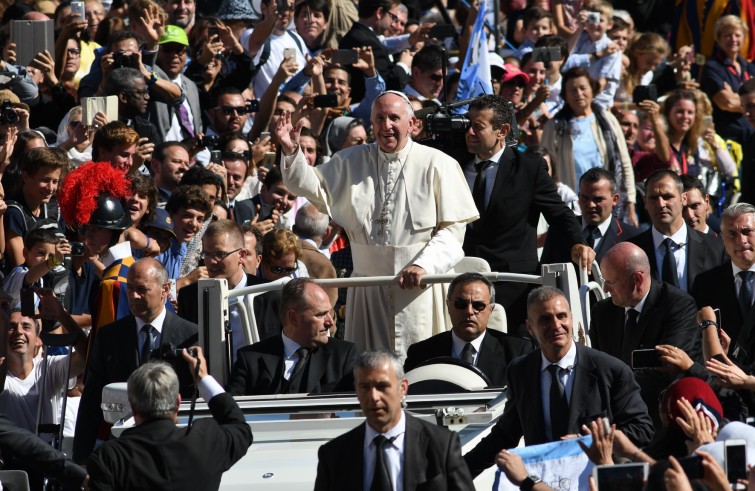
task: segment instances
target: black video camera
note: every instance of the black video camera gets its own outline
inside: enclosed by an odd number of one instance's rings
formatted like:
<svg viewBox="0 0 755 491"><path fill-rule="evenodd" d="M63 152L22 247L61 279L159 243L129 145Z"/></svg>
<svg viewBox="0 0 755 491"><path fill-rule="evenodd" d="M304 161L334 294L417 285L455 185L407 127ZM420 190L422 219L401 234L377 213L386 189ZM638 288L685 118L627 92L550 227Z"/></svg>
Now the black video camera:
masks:
<svg viewBox="0 0 755 491"><path fill-rule="evenodd" d="M13 125L19 122L19 117L17 113L13 107L9 99L5 99L0 107L0 125Z"/></svg>
<svg viewBox="0 0 755 491"><path fill-rule="evenodd" d="M443 104L434 109L434 111L425 115L423 120L424 126L429 134L438 135L452 133L463 134L471 125L469 118L465 115L452 114L450 110L469 104L473 99L447 104Z"/></svg>
<svg viewBox="0 0 755 491"><path fill-rule="evenodd" d="M150 360L162 360L170 363L176 360L182 360L183 362L182 353L184 348L180 348L170 343L159 346L160 348L153 350L150 355ZM196 350L192 349L186 348L189 354L195 358L197 355Z"/></svg>

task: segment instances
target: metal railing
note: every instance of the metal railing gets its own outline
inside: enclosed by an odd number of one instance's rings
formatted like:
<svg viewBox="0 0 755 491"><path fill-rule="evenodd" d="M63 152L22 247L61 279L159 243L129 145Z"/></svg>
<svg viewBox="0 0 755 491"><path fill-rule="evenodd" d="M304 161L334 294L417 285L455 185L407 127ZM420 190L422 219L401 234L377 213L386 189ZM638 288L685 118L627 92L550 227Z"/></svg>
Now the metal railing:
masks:
<svg viewBox="0 0 755 491"><path fill-rule="evenodd" d="M254 298L271 291L280 290L291 279L284 278L272 282L229 290L225 279L199 279L198 298L199 306L200 342L209 356L209 370L222 384L227 381L231 366L232 352L230 339L232 332L230 320L230 311L233 304L240 304L243 308L234 308L238 313L246 344L252 344L260 341L254 310ZM564 263L562 264L543 265L541 275L534 275L492 272L480 274L493 282L505 281L552 286L563 290L572 308L574 320L585 319L580 290L573 265ZM339 288L385 286L397 283L397 276L378 276L312 280L323 287L335 287ZM422 285L448 283L461 273L427 275L422 278ZM586 327L580 331L580 338L586 334Z"/></svg>

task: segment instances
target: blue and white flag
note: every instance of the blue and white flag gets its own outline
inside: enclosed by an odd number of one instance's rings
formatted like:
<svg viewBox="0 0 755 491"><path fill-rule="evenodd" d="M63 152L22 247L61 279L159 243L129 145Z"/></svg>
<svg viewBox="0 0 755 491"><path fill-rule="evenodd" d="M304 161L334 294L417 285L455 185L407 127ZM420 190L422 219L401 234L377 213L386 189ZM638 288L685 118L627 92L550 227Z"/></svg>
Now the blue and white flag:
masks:
<svg viewBox="0 0 755 491"><path fill-rule="evenodd" d="M488 46L486 33L484 28L487 2L481 2L462 68L457 95L457 101L476 97L482 94L491 94L492 90L490 66L488 59Z"/></svg>
<svg viewBox="0 0 755 491"><path fill-rule="evenodd" d="M594 466L577 442L581 440L585 445L590 446L592 442L592 437L588 435L583 437L513 449L511 451L521 457L527 469L528 473L540 476L544 483L557 491L576 491L589 489L589 477ZM496 473L492 491L517 491L519 488L511 483L499 468Z"/></svg>

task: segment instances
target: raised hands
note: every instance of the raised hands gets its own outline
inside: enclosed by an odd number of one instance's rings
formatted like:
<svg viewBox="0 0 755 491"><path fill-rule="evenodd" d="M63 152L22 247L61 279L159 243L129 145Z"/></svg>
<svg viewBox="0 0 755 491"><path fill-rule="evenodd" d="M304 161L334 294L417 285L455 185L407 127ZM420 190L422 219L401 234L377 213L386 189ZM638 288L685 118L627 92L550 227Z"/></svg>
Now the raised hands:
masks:
<svg viewBox="0 0 755 491"><path fill-rule="evenodd" d="M276 123L276 134L284 155L289 156L294 155L299 147L300 141L301 130L303 126L303 121L299 121L294 128L292 121L292 115L290 111L284 111Z"/></svg>

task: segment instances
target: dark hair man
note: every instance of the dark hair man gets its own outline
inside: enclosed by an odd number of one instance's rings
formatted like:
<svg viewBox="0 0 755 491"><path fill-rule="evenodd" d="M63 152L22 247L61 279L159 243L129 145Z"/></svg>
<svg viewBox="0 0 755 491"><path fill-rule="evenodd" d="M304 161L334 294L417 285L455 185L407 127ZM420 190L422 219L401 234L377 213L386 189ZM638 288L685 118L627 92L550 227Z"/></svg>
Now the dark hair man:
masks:
<svg viewBox="0 0 755 491"><path fill-rule="evenodd" d="M183 350L181 363L185 363L192 374L199 365L198 386L201 397L207 402L213 417L196 419L190 432L176 426L178 410L181 400L179 393L179 381L173 368L165 362L148 363L135 370L128 378L128 397L136 425L117 438L102 445L88 458L87 469L90 475L90 485L94 489L110 487L126 490L157 489L218 489L222 474L245 455L252 442L252 432L235 400L207 372L207 364L200 347L193 347L196 357Z"/></svg>
<svg viewBox="0 0 755 491"><path fill-rule="evenodd" d="M650 175L646 181L645 206L652 223L652 227L628 240L639 246L648 257L653 277L676 286L685 291L691 291L696 275L723 263L723 247L720 240L708 234L702 234L686 224L682 215L683 207L686 203L682 180L675 172L667 170L659 170Z"/></svg>
<svg viewBox="0 0 755 491"><path fill-rule="evenodd" d="M234 395L249 395L287 393L315 393L347 391L353 386L352 371L358 355L356 347L351 343L330 337L330 328L335 324L330 299L322 288L310 280L301 278L292 280L283 287L280 308L280 315L283 328L281 333L239 350L228 387Z"/></svg>
<svg viewBox="0 0 755 491"><path fill-rule="evenodd" d="M462 460L459 439L456 433L416 418L403 410L402 402L406 396L408 385L398 355L384 351L367 351L360 356L354 369L355 386L358 399L366 420L363 424L320 447L318 454L319 461L315 486L316 491L348 489L396 489L396 483L402 475L404 489L413 489L428 476L432 476L437 488L458 491L474 489L469 470Z"/></svg>
<svg viewBox="0 0 755 491"><path fill-rule="evenodd" d="M410 346L404 366L407 372L425 361L433 358L453 356L479 368L490 380L491 386L500 387L507 385L507 364L516 357L532 351L534 347L531 341L488 328L488 323L495 304L495 288L489 280L477 273L463 273L452 281L448 288L447 303L452 325L452 329Z"/></svg>
<svg viewBox="0 0 755 491"><path fill-rule="evenodd" d="M494 271L531 274L538 274L538 259L536 253L536 236L537 218L541 212L551 227L549 231L563 237L564 251L556 251L549 262L558 262L570 259L589 270L595 253L584 241L579 223L574 214L562 201L542 159L519 152L504 142L510 131L512 108L503 97L495 95L483 95L470 104L469 117L471 124L465 135L468 151L475 154L474 159L463 166L465 176L481 218L467 229L464 244L465 255L480 257L486 260ZM511 333L527 335L522 326L525 315L525 301L528 288L525 284L507 282L497 285L498 293L508 317Z"/></svg>
<svg viewBox="0 0 755 491"><path fill-rule="evenodd" d="M493 463L497 454L506 449L516 447L523 435L526 446L559 440L564 435L580 433L586 418L602 415L624 432L637 447L647 445L655 432L645 404L640 396L640 389L629 366L614 357L574 342L572 314L567 300L562 291L552 287L540 287L530 292L527 299L527 328L538 343L539 349L515 360L508 366L509 398L503 413L489 435L464 457L474 477ZM575 404L580 409L571 417L569 408Z"/></svg>

